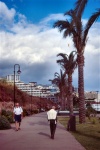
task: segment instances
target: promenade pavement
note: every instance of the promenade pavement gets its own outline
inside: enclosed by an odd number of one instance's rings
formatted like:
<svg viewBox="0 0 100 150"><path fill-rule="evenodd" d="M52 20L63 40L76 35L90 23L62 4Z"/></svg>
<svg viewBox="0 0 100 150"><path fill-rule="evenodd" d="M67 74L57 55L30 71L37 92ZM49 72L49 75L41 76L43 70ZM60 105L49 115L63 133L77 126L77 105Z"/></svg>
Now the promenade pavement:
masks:
<svg viewBox="0 0 100 150"><path fill-rule="evenodd" d="M0 130L0 149L3 150L85 150L85 149L70 133L59 123L57 123L57 126L55 135L55 139L51 139L50 136L50 130L49 125L47 119L46 113L44 112L39 114L38 114L27 117L26 117L22 120L21 129L22 130L16 131L15 130L15 126L16 125L12 124L12 128L8 130Z"/></svg>

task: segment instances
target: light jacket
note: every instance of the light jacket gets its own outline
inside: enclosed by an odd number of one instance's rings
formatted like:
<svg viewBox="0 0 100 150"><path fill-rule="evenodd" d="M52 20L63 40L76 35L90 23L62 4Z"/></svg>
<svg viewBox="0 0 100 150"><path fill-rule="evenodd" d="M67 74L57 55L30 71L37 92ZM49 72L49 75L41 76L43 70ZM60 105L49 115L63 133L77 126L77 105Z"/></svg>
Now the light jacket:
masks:
<svg viewBox="0 0 100 150"><path fill-rule="evenodd" d="M48 121L52 119L58 120L57 119L57 112L53 109L49 110L47 113Z"/></svg>

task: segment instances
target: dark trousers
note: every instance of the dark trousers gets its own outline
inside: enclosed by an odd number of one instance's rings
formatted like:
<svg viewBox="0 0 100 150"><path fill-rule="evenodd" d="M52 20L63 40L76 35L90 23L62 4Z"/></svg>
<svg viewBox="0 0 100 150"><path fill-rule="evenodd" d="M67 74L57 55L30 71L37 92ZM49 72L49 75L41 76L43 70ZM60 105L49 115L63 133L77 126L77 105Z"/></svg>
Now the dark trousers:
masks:
<svg viewBox="0 0 100 150"><path fill-rule="evenodd" d="M50 121L50 126L51 138L54 138L56 127L55 120L53 119L51 120Z"/></svg>

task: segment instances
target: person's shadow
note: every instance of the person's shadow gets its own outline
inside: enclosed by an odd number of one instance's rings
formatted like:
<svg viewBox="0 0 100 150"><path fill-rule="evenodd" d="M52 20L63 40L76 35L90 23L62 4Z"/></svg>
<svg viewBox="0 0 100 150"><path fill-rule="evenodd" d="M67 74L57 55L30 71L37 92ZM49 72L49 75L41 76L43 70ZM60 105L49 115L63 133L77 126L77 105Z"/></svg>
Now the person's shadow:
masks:
<svg viewBox="0 0 100 150"><path fill-rule="evenodd" d="M37 134L43 135L47 137L49 137L51 136L47 134L42 132L40 132Z"/></svg>

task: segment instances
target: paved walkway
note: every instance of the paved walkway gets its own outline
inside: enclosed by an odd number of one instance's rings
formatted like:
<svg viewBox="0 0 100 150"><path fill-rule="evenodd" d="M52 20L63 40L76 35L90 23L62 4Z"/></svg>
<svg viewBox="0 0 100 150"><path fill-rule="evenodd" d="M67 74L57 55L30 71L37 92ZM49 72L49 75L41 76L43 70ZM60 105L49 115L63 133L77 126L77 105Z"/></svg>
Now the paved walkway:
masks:
<svg viewBox="0 0 100 150"><path fill-rule="evenodd" d="M21 130L19 131L15 131L15 127L13 123L12 128L13 129L7 130L0 130L0 149L3 150L85 150L85 149L81 144L77 142L73 136L68 132L66 130L62 125L58 123L54 140L50 138L50 131L47 119L46 113L42 113L27 117L25 117L22 121Z"/></svg>

